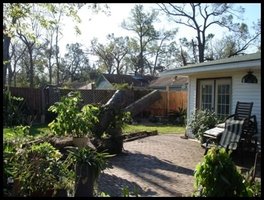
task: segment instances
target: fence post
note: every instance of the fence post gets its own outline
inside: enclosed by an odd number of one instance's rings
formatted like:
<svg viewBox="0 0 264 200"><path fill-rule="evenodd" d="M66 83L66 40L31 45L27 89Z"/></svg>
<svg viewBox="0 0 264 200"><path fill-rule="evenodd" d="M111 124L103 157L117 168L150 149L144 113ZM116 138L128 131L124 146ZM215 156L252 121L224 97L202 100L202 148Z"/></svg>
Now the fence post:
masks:
<svg viewBox="0 0 264 200"><path fill-rule="evenodd" d="M166 105L167 107L166 112L166 116L168 116L170 109L170 94L168 93L170 93L169 89L169 85L166 86L167 98L167 99L166 103L167 101Z"/></svg>
<svg viewBox="0 0 264 200"><path fill-rule="evenodd" d="M93 83L91 84L92 94L92 102L95 103L95 83Z"/></svg>
<svg viewBox="0 0 264 200"><path fill-rule="evenodd" d="M42 98L41 105L42 108L41 111L42 109L41 114L41 123L44 124L45 122L45 104L46 106L45 100L45 96L44 92L45 86L44 86L40 88L41 92L41 100Z"/></svg>

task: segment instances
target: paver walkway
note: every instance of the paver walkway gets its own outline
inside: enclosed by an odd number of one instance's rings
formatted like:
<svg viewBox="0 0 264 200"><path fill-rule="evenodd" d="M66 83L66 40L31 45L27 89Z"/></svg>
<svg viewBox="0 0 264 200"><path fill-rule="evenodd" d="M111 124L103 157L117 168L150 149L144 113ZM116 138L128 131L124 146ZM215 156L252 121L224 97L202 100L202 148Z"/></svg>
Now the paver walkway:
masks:
<svg viewBox="0 0 264 200"><path fill-rule="evenodd" d="M125 153L112 158L110 161L113 167L107 169L100 175L98 183L99 191L102 191L114 197L122 196L122 188L127 187L131 193L135 190L142 197L172 197L191 196L194 188L194 169L197 164L202 161L204 151L199 142L187 139L179 138L183 135L173 134L167 134L161 135L152 136L124 143Z"/></svg>

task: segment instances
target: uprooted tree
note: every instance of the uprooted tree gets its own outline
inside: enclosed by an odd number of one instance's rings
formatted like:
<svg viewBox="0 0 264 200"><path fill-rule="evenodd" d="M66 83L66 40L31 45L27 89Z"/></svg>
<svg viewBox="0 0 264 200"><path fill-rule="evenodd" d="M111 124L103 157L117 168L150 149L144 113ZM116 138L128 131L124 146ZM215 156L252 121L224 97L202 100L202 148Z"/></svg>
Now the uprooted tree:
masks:
<svg viewBox="0 0 264 200"><path fill-rule="evenodd" d="M155 90L144 96L140 99L133 103L128 106L126 106L131 98L131 93L127 91L123 90L117 90L112 97L106 104L102 106L98 117L99 121L94 127L93 132L96 138L92 142L97 149L101 150L108 149L109 152L114 153L119 153L123 150L123 145L122 128L125 123L127 123L130 118L130 116L134 116L146 108L146 106L151 104L157 100L161 97L159 91ZM109 137L105 140L101 137L105 132Z"/></svg>

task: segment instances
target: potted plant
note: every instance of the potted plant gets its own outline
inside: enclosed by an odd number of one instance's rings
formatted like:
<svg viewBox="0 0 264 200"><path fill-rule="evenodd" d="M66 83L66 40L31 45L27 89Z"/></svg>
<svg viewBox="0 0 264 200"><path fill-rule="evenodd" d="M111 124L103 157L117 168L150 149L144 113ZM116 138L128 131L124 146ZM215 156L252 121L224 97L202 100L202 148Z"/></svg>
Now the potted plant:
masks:
<svg viewBox="0 0 264 200"><path fill-rule="evenodd" d="M75 195L73 196L84 197L92 197L94 192L94 186L99 176L100 172L106 168L108 163L106 159L110 157L113 156L107 153L103 152L100 153L88 146L83 148L79 148L73 147L68 150L70 156L71 154L75 160L75 170L76 174L75 183Z"/></svg>
<svg viewBox="0 0 264 200"><path fill-rule="evenodd" d="M48 125L52 132L57 135L62 136L72 136L74 145L79 147L83 147L87 145L88 141L88 135L91 134L91 131L94 125L98 120L97 115L99 109L95 106L89 104L81 107L80 103L82 99L81 100L80 92L70 92L67 97L63 97L61 101L54 104L48 110L57 114L57 117L50 123Z"/></svg>

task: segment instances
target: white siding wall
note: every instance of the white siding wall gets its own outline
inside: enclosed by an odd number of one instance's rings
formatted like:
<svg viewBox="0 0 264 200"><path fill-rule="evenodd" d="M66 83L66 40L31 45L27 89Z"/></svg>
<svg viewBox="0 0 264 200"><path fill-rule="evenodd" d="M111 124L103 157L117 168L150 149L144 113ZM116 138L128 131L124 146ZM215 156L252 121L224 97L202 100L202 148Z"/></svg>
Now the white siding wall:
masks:
<svg viewBox="0 0 264 200"><path fill-rule="evenodd" d="M235 111L236 103L237 101L252 102L255 104L253 104L252 115L256 115L258 126L258 132L261 133L261 78L260 71L254 71L253 75L256 75L258 82L257 84L243 83L242 84L241 79L246 73L244 72L239 72L234 74L232 79L233 79L232 89L233 93L232 104L232 113L236 112Z"/></svg>
<svg viewBox="0 0 264 200"><path fill-rule="evenodd" d="M187 109L187 124L189 123L191 115L195 110L196 106L196 79L197 81L196 77L190 76L189 75L188 92L188 101L187 106L188 104ZM194 138L194 136L191 131L191 130L187 125L187 130L186 130L188 137Z"/></svg>
<svg viewBox="0 0 264 200"><path fill-rule="evenodd" d="M250 102L254 102L252 111L252 115L256 115L257 119L258 127L258 132L261 133L261 79L260 70L256 71L255 69L253 74L257 76L258 82L257 84L241 83L241 79L247 72L243 70L242 71L236 72L235 71L226 73L224 72L197 75L193 76L189 76L188 93L188 99L187 118L187 122L189 122L191 114L193 113L196 107L196 89L197 79L207 78L228 77L232 77L232 110L231 114L235 113L236 102L239 101ZM187 132L188 136L193 137L193 136L188 127L187 128Z"/></svg>

